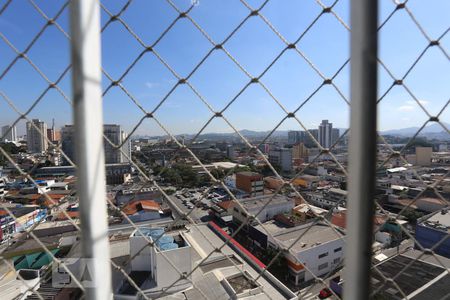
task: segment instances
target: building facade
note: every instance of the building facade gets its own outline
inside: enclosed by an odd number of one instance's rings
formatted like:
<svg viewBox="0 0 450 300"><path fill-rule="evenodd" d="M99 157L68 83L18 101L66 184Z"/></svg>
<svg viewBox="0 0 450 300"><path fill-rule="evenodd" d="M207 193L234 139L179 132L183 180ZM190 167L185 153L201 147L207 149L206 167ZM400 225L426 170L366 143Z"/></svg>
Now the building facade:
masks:
<svg viewBox="0 0 450 300"><path fill-rule="evenodd" d="M6 125L1 128L1 137L4 137L0 140L6 142L13 142L17 141L17 135L16 126L14 126Z"/></svg>
<svg viewBox="0 0 450 300"><path fill-rule="evenodd" d="M270 150L269 153L269 162L274 165L279 166L282 172L291 172L292 170L292 149L290 148L280 148L278 149Z"/></svg>
<svg viewBox="0 0 450 300"><path fill-rule="evenodd" d="M47 136L47 124L39 119L34 119L30 122L27 122L26 124L27 142L28 152L33 153L40 153L44 152L48 149Z"/></svg>
<svg viewBox="0 0 450 300"><path fill-rule="evenodd" d="M236 188L246 192L246 193L250 194L251 197L259 196L264 194L264 185L263 176L260 174L253 172L240 172L236 174Z"/></svg>
<svg viewBox="0 0 450 300"><path fill-rule="evenodd" d="M122 147L121 146L122 151L121 151L115 147L120 145L127 139L127 134L122 130L120 125L110 124L104 124L104 132L105 140L104 138L105 161L106 164L115 164L129 162L127 156L130 157L131 155L131 145L129 140L124 143ZM75 146L74 125L65 125L61 131L61 146L64 153L74 162L75 160ZM69 164L67 160L65 160L65 164ZM113 142L114 146L110 144Z"/></svg>
<svg viewBox="0 0 450 300"><path fill-rule="evenodd" d="M319 126L318 131L318 140L321 146L325 148L330 148L332 144L332 123L329 123L328 120L322 120L322 122Z"/></svg>

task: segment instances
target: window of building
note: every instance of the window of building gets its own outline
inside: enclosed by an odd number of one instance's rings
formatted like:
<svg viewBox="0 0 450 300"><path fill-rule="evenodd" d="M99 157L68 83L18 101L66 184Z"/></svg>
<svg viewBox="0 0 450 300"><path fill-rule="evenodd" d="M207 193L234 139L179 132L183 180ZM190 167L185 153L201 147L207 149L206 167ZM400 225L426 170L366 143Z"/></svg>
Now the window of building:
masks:
<svg viewBox="0 0 450 300"><path fill-rule="evenodd" d="M236 212L239 212L239 210L235 207L232 209Z"/></svg>
<svg viewBox="0 0 450 300"><path fill-rule="evenodd" d="M322 270L328 267L328 263L324 263L318 266L318 270Z"/></svg>
<svg viewBox="0 0 450 300"><path fill-rule="evenodd" d="M333 261L334 264L338 264L340 262L340 258L335 258Z"/></svg>
<svg viewBox="0 0 450 300"><path fill-rule="evenodd" d="M339 247L335 249L334 250L335 253L338 252L342 251L342 247Z"/></svg>
<svg viewBox="0 0 450 300"><path fill-rule="evenodd" d="M328 252L326 252L321 254L317 257L320 259L324 257L328 256Z"/></svg>

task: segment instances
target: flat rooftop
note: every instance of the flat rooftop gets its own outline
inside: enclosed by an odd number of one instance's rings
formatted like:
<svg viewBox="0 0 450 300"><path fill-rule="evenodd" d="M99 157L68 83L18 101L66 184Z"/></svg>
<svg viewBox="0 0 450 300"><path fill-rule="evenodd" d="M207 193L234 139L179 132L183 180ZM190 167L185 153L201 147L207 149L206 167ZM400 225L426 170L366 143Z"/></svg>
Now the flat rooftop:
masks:
<svg viewBox="0 0 450 300"><path fill-rule="evenodd" d="M450 276L446 269L450 264L450 260L440 257L444 263L446 268L440 266L438 261L432 255L424 255L418 260L414 260L420 255L420 251L414 251L405 255L398 255L377 265L377 269L387 278L392 278L397 277L393 280L401 290L400 292L393 283L388 282L382 287L384 281L381 275L377 272L373 272L372 277L372 284L374 291L381 287L378 295L387 299L403 299L405 294L410 299L418 300L421 299L443 299L450 294ZM403 271L403 267L411 264L407 269Z"/></svg>
<svg viewBox="0 0 450 300"><path fill-rule="evenodd" d="M286 247L286 248L291 247L291 250L295 252L300 252L328 242L343 238L343 236L340 236L336 231L336 230L327 225L323 224L315 224L311 226L311 224L305 224L300 226L292 228L283 229L278 233L274 235L274 238ZM296 242L294 246L290 247L299 237L301 238Z"/></svg>
<svg viewBox="0 0 450 300"><path fill-rule="evenodd" d="M267 205L270 206L279 204L290 203L290 202L294 203L294 200L282 195L278 195L272 196L274 195L265 195L249 198L244 199L240 199L239 202L248 210L255 209L260 207L264 205L268 202L271 202Z"/></svg>

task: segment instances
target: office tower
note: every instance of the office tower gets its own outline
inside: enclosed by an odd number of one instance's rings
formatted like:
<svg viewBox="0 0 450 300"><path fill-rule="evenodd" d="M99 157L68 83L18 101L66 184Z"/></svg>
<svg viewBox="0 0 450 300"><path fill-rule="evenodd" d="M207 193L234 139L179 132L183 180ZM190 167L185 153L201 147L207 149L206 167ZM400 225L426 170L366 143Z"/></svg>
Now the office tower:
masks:
<svg viewBox="0 0 450 300"><path fill-rule="evenodd" d="M46 151L48 147L47 138L47 124L42 121L38 119L34 119L30 122L26 122L27 142L28 152L33 153L41 153Z"/></svg>
<svg viewBox="0 0 450 300"><path fill-rule="evenodd" d="M4 137L0 140L3 141L13 142L17 141L17 133L16 128L15 126L5 125L7 126L3 126L1 132L1 137Z"/></svg>
<svg viewBox="0 0 450 300"><path fill-rule="evenodd" d="M278 149L270 150L269 153L269 162L274 165L279 166L283 172L288 172L292 171L292 149L290 148L280 148Z"/></svg>
<svg viewBox="0 0 450 300"><path fill-rule="evenodd" d="M322 122L319 126L318 131L318 139L321 146L325 148L330 148L332 144L332 123L329 123L328 120L322 120Z"/></svg>

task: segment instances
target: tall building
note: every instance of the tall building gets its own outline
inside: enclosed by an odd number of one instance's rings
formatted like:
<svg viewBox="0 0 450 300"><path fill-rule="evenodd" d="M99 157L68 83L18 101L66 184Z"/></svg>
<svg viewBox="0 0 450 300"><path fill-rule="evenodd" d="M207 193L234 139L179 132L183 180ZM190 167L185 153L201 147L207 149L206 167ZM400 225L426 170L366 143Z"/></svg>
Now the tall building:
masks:
<svg viewBox="0 0 450 300"><path fill-rule="evenodd" d="M1 137L4 137L0 140L3 141L13 142L17 141L17 133L16 128L15 126L5 125L7 126L3 126L1 130Z"/></svg>
<svg viewBox="0 0 450 300"><path fill-rule="evenodd" d="M339 139L340 135L340 130L337 128L332 128L331 141L331 145L332 145Z"/></svg>
<svg viewBox="0 0 450 300"><path fill-rule="evenodd" d="M46 151L48 147L47 138L47 124L39 119L34 119L30 122L26 122L27 142L28 152L33 153L41 153Z"/></svg>
<svg viewBox="0 0 450 300"><path fill-rule="evenodd" d="M288 131L288 144L293 145L299 142L300 136L300 132L298 131Z"/></svg>
<svg viewBox="0 0 450 300"><path fill-rule="evenodd" d="M332 144L332 123L329 123L328 120L322 120L322 122L319 126L318 131L318 140L321 146L325 148L330 148Z"/></svg>
<svg viewBox="0 0 450 300"><path fill-rule="evenodd" d="M104 135L106 138L104 139L105 161L106 164L111 164L118 163L129 162L129 160L121 151L117 149L109 143L111 142L115 145L120 145L127 138L127 134L121 130L121 125L111 124L104 124ZM65 125L61 131L61 143L63 152L74 162L75 156L74 150L75 148L74 126L72 125ZM121 149L129 158L131 155L131 145L128 139L124 144ZM69 162L65 161L66 165Z"/></svg>
<svg viewBox="0 0 450 300"><path fill-rule="evenodd" d="M228 159L233 160L236 158L235 152L235 148L234 145L228 145L226 149L226 155Z"/></svg>
<svg viewBox="0 0 450 300"><path fill-rule="evenodd" d="M317 147L317 145L315 141L313 140L318 140L318 130L316 129L311 129L307 131L309 132L304 132L305 138L304 136L304 141L303 141L307 147ZM311 136L312 134L312 138Z"/></svg>
<svg viewBox="0 0 450 300"><path fill-rule="evenodd" d="M269 162L274 165L279 166L283 172L291 172L292 170L292 149L290 148L280 148L278 149L270 150L269 153Z"/></svg>

